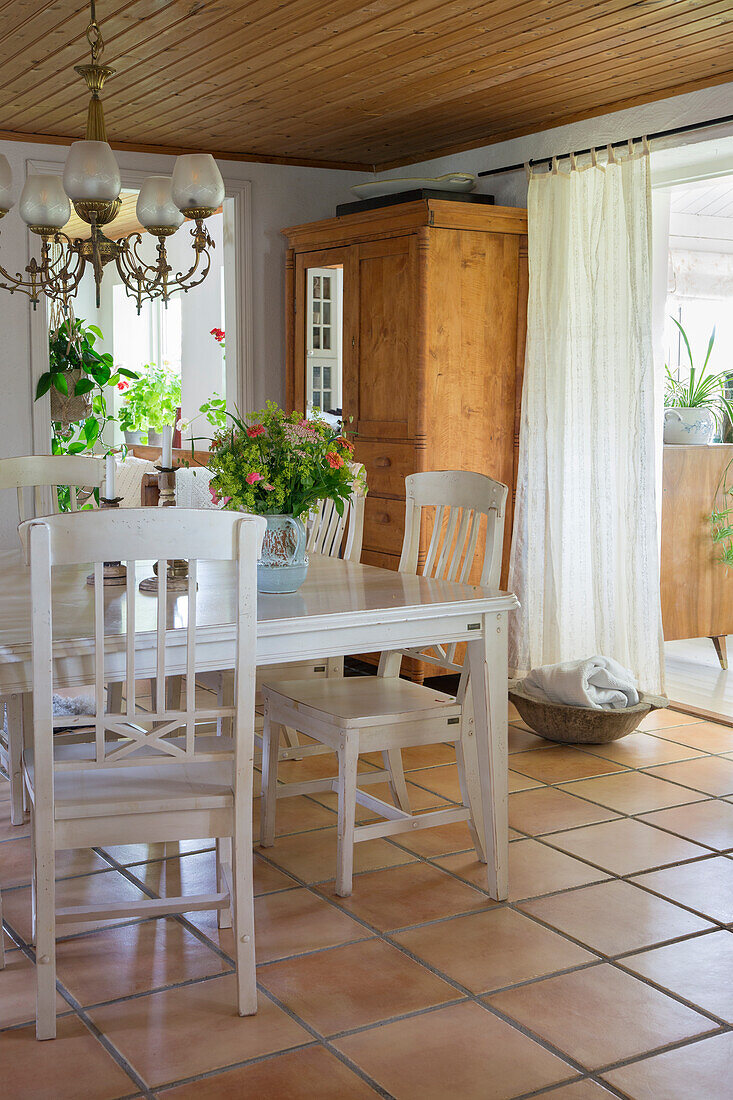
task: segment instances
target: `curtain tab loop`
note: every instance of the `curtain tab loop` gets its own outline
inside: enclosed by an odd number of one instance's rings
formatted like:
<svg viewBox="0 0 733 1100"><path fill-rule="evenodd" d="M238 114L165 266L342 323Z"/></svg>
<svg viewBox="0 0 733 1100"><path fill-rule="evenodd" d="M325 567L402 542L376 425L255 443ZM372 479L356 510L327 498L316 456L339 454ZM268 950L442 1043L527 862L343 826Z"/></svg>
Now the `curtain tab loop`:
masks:
<svg viewBox="0 0 733 1100"><path fill-rule="evenodd" d="M552 157L551 173L554 175L558 175L558 159L556 155Z"/></svg>
<svg viewBox="0 0 733 1100"><path fill-rule="evenodd" d="M606 149L607 147L607 152L608 164L617 164L612 143L608 143Z"/></svg>
<svg viewBox="0 0 733 1100"><path fill-rule="evenodd" d="M628 154L629 158L633 158L634 154L634 138L629 138L627 142Z"/></svg>
<svg viewBox="0 0 733 1100"><path fill-rule="evenodd" d="M577 160L575 152L570 152L570 166L571 172L577 171Z"/></svg>
<svg viewBox="0 0 733 1100"><path fill-rule="evenodd" d="M532 176L532 171L531 160L529 160L524 164L526 177L529 182Z"/></svg>
<svg viewBox="0 0 733 1100"><path fill-rule="evenodd" d="M641 140L642 142L642 150L643 154L649 155L651 150L650 149L650 144L647 135L643 135Z"/></svg>
<svg viewBox="0 0 733 1100"><path fill-rule="evenodd" d="M597 149L593 146L590 151L591 163L592 167L598 167Z"/></svg>

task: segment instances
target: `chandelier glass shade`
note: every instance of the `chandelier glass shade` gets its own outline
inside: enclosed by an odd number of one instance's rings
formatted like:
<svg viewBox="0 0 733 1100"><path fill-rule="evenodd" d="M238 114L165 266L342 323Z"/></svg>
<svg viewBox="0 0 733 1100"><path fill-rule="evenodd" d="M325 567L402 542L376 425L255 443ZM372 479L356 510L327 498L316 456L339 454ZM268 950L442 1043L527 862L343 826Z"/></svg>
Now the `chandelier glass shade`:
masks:
<svg viewBox="0 0 733 1100"><path fill-rule="evenodd" d="M41 174L27 176L18 204L20 217L41 241L39 260L33 257L23 272L12 275L0 265L0 288L26 294L36 309L41 293L67 311L89 264L94 274L98 307L105 266L114 264L129 296L135 299L139 313L144 301L160 298L166 303L172 293L199 285L209 273L214 243L203 221L218 211L225 196L224 180L212 156L203 152L178 156L172 176L150 176L142 183L137 202L137 219L148 235L158 239L153 260L138 231L114 240L106 236L103 229L113 222L120 210L122 182L116 158L107 141L100 91L114 70L99 64L104 45L92 0L87 37L91 52L91 64L74 67L86 82L90 95L85 140L72 142L62 176ZM174 272L168 261L165 239L177 231L187 218L191 223L191 265L186 272ZM15 205L12 174L7 159L0 154L0 220ZM71 217L72 204L77 216L91 227L89 238L70 238L61 231Z"/></svg>

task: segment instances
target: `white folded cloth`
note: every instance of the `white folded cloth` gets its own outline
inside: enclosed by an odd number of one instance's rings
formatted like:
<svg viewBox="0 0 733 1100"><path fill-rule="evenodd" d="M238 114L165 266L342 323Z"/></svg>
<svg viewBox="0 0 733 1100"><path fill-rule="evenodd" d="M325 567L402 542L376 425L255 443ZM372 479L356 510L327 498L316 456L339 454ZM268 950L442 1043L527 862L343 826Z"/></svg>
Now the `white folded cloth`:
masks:
<svg viewBox="0 0 733 1100"><path fill-rule="evenodd" d="M176 474L176 503L178 507L204 509L214 509L221 507L213 503L209 484L214 475L213 471L205 467L179 467Z"/></svg>
<svg viewBox="0 0 733 1100"><path fill-rule="evenodd" d="M603 656L594 656L587 659L548 665L532 670L522 682L523 690L537 698L573 706L617 710L636 705L639 701L637 683L633 673L614 660Z"/></svg>
<svg viewBox="0 0 733 1100"><path fill-rule="evenodd" d="M116 495L122 498L120 508L141 508L141 497L142 481L145 474L149 473L156 474L156 468L150 461L128 454L123 461L116 460L115 467L115 487Z"/></svg>

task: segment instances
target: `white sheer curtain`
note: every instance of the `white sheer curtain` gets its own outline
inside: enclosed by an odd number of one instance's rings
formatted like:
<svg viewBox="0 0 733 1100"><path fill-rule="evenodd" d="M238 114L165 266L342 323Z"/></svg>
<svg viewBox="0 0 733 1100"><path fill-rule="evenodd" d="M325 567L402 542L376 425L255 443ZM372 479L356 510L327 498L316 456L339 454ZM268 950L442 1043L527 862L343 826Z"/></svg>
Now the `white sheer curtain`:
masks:
<svg viewBox="0 0 733 1100"><path fill-rule="evenodd" d="M532 174L529 185L528 218L530 275L527 346L522 406L519 471L509 585L522 603L514 618L511 661L519 673L544 664L604 654L634 670L642 689L659 692L663 686L663 668L656 499L651 274L651 194L648 152L615 158L610 150L608 163L590 165Z"/></svg>

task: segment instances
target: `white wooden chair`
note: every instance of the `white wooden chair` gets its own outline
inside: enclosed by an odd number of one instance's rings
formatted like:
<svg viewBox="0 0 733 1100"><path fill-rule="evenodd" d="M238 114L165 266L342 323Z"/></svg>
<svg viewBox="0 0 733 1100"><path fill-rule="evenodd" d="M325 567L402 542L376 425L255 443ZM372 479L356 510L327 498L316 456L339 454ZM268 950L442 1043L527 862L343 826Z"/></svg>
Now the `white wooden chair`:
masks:
<svg viewBox="0 0 733 1100"><path fill-rule="evenodd" d="M261 843L264 848L274 844L277 799L300 793L301 784L277 784L279 731L285 725L301 731L338 754L338 777L309 784L310 791L331 790L338 793L338 840L336 893L342 897L352 894L353 845L363 840L467 820L479 859L485 862L486 845L481 835L483 826L474 813L476 778L472 738L466 733L469 723L468 669L463 667L455 643L405 654L460 674L457 697L399 678L403 652L383 653L377 677L263 683L264 709L262 772ZM422 572L424 576L464 582L470 578L483 525L485 545L480 572L480 584L498 590L507 487L481 474L449 471L414 474L406 478L406 523L400 571L417 572L422 528L430 533ZM417 815L411 814L400 761L402 747L448 742L455 745L463 805ZM357 786L358 755L381 750L391 778L396 805L387 804ZM355 823L357 802L386 819L356 827Z"/></svg>
<svg viewBox="0 0 733 1100"><path fill-rule="evenodd" d="M105 459L100 457L73 455L34 455L0 459L0 489L15 489L17 493L18 524L32 517L59 513L58 487L64 485L70 486L70 508L76 512L80 503L79 490L101 488L105 479ZM23 719L22 696L0 698L0 715L5 705L7 736L0 731L0 763L7 770L11 787L11 822L15 825L23 824L24 816L20 762L23 739L22 723ZM27 553L27 547L21 537L23 548ZM92 507L97 505L91 496Z"/></svg>
<svg viewBox="0 0 733 1100"><path fill-rule="evenodd" d="M0 489L17 489L19 524L30 518L59 513L58 487L68 485L70 489L70 506L72 511L77 511L80 503L79 490L92 490L103 486L105 478L105 460L101 457L76 455L34 455L0 459ZM32 507L28 507L25 490L32 490ZM97 506L93 497L89 497L92 507Z"/></svg>
<svg viewBox="0 0 733 1100"><path fill-rule="evenodd" d="M256 1012L251 835L256 624L256 564L265 527L263 518L235 513L168 509L133 509L48 517L28 522L31 576L33 661L33 748L23 750L23 772L31 807L37 991L37 1038L55 1037L55 927L81 921L164 915L206 909L225 911L222 923L234 924L239 1014ZM164 842L217 837L219 891L213 894L56 909L54 870L56 850L140 842ZM135 703L135 678L156 676L158 700L166 700L166 676L184 673L193 685L197 664L197 560L233 561L238 594L235 695L231 707L197 706L194 690L186 693L186 708L143 711ZM54 719L52 707L52 576L56 567L89 563L94 562L93 622L94 648L83 660L81 675L91 672L95 692L94 741L65 745L54 729L77 724L74 718ZM145 632L136 632L136 560L159 558L155 646ZM105 639L105 590L101 582L104 560L121 559L127 564L123 634ZM166 560L182 556L189 560L187 626L169 627L173 609L167 607ZM106 712L103 687L109 678L125 680L125 712ZM224 720L233 735L216 735ZM87 568L78 573L83 586Z"/></svg>

